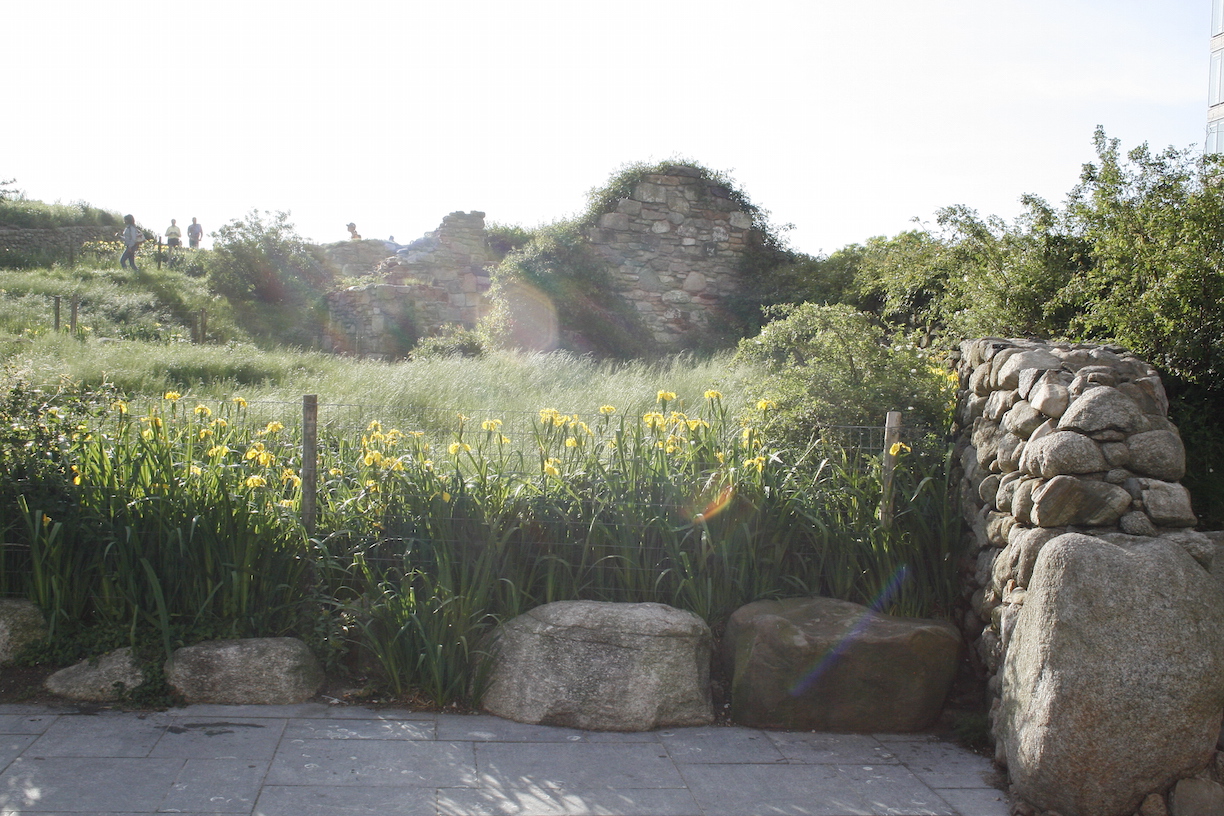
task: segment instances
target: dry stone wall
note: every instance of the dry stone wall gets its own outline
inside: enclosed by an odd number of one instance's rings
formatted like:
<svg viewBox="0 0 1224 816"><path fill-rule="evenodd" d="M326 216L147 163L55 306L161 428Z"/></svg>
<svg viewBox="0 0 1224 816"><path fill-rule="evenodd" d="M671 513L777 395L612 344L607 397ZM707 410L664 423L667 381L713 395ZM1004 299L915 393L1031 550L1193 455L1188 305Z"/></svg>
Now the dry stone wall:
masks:
<svg viewBox="0 0 1224 816"><path fill-rule="evenodd" d="M1224 704L1224 591L1214 573L1224 571L1221 542L1191 529L1197 524L1188 492L1179 482L1185 471L1185 451L1176 427L1167 418L1168 401L1156 370L1118 347L987 338L961 344L958 366L963 389L958 411L962 506L971 529L965 592L971 599L964 623L976 659L988 679L997 761L1008 768L1015 794L1038 809L1073 816L1132 814L1147 794L1163 794L1177 780L1202 772L1213 756Z"/></svg>
<svg viewBox="0 0 1224 816"><path fill-rule="evenodd" d="M740 289L739 262L755 237L752 215L737 204L725 187L710 181L694 168L676 165L660 173L644 175L630 195L619 200L611 211L602 214L586 236L609 270L617 293L632 305L657 344L664 349L683 347L696 336L719 325L727 299Z"/></svg>
<svg viewBox="0 0 1224 816"><path fill-rule="evenodd" d="M324 343L326 350L385 359L402 356L419 338L435 334L450 324L473 329L484 309L484 300L490 284L488 267L497 259L488 246L483 212L474 211L470 213L454 212L445 217L438 229L409 244L389 248L382 242L359 241L350 244L378 244L379 259L372 271L384 282L353 287L333 293L328 296L330 328Z"/></svg>
<svg viewBox="0 0 1224 816"><path fill-rule="evenodd" d="M76 226L47 229L9 228L0 227L0 252L22 255L35 255L43 253L70 256L80 251L82 244L93 241L114 240L117 233L122 231L122 225L105 227L93 226Z"/></svg>

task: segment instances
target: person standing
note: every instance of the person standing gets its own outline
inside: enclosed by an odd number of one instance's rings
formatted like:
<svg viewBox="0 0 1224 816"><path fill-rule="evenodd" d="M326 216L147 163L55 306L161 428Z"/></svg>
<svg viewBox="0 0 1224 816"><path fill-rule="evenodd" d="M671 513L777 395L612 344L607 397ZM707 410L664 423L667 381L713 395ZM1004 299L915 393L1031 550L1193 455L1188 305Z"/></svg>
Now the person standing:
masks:
<svg viewBox="0 0 1224 816"><path fill-rule="evenodd" d="M170 249L181 248L181 238L182 234L181 229L177 226L176 219L172 219L171 224L166 230L165 234L167 245Z"/></svg>
<svg viewBox="0 0 1224 816"><path fill-rule="evenodd" d="M129 214L124 216L125 227L121 235L125 248L120 260L121 268L126 268L129 264L132 271L138 271L135 262L135 258L138 247L143 240L143 235L141 231L136 225L133 215Z"/></svg>
<svg viewBox="0 0 1224 816"><path fill-rule="evenodd" d="M193 216L191 225L188 226L187 233L190 248L194 249L198 249L202 235L202 226L198 224L197 219Z"/></svg>

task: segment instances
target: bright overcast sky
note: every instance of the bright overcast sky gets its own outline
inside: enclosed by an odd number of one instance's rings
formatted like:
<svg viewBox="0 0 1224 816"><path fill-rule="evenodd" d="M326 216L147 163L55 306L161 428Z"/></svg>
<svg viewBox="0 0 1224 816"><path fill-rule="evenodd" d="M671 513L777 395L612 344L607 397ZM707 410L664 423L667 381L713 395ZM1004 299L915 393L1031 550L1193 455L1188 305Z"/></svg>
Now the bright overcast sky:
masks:
<svg viewBox="0 0 1224 816"><path fill-rule="evenodd" d="M162 233L172 217L184 226L195 215L208 231L251 210L288 210L301 236L320 242L343 240L349 220L366 236L406 242L432 229L452 210L483 210L490 221L533 227L566 218L584 208L587 194L625 164L681 157L727 173L778 224L792 223L791 246L812 254L908 229L945 205L962 204L1011 219L1026 191L1059 203L1076 183L1098 123L1124 146L1202 146L1206 119L1210 0L619 0L613 4L567 0L453 0L319 3L270 0L99 3L74 0L0 1L0 37L9 79L0 95L0 179L14 178L27 197L131 212L145 226Z"/></svg>

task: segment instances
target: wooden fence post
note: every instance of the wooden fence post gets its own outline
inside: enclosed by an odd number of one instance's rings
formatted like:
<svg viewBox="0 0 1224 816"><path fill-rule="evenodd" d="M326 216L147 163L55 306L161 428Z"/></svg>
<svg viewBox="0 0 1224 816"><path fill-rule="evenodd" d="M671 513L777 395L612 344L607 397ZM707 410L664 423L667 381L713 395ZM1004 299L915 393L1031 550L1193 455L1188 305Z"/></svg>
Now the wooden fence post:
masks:
<svg viewBox="0 0 1224 816"><path fill-rule="evenodd" d="M58 334L61 329L61 296L53 296L54 329L54 333Z"/></svg>
<svg viewBox="0 0 1224 816"><path fill-rule="evenodd" d="M901 420L902 414L898 411L889 411L887 415L884 436L884 448L882 462L882 490L880 510L880 520L884 529L890 529L893 519L893 490L895 469L898 458L896 449L900 439Z"/></svg>
<svg viewBox="0 0 1224 816"><path fill-rule="evenodd" d="M70 334L75 337L77 333L77 326L79 302L79 296L75 294L71 296L70 307Z"/></svg>
<svg viewBox="0 0 1224 816"><path fill-rule="evenodd" d="M301 485L302 494L301 509L303 522L308 535L313 535L315 531L317 511L317 424L318 416L317 395L303 395L303 427Z"/></svg>

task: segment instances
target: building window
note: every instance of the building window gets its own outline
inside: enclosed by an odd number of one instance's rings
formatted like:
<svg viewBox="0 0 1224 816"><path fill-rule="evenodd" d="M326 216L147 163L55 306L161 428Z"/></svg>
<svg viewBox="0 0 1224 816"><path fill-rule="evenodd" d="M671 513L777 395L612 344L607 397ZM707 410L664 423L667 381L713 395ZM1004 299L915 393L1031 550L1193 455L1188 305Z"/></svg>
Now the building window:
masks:
<svg viewBox="0 0 1224 816"><path fill-rule="evenodd" d="M1224 48L1212 52L1210 60L1209 93L1209 107L1224 103Z"/></svg>
<svg viewBox="0 0 1224 816"><path fill-rule="evenodd" d="M1212 0L1212 24L1211 31L1213 37L1224 33L1224 0Z"/></svg>
<svg viewBox="0 0 1224 816"><path fill-rule="evenodd" d="M1224 153L1224 120L1216 120L1208 123L1204 152L1208 154L1217 153Z"/></svg>

